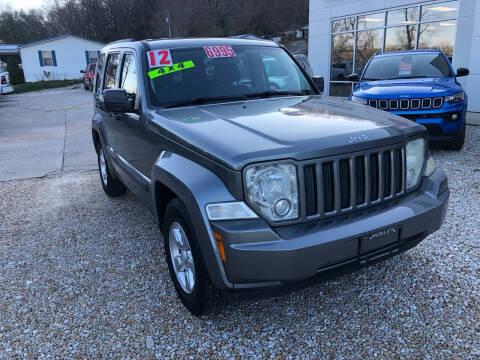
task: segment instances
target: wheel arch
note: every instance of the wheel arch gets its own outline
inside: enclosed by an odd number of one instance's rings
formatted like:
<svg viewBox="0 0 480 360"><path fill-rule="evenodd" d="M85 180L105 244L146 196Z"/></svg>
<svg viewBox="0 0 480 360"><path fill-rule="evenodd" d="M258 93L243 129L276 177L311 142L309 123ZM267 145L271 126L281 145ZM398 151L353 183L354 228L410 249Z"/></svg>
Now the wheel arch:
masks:
<svg viewBox="0 0 480 360"><path fill-rule="evenodd" d="M213 172L186 158L175 153L163 152L153 166L151 177L155 208L155 215L160 225L163 223L163 216L169 201L176 197L183 202L193 225L193 230L206 265L212 282L218 289L229 289L234 287L228 279L207 218L205 207L208 203L235 200L222 181Z"/></svg>
<svg viewBox="0 0 480 360"><path fill-rule="evenodd" d="M98 150L101 144L100 136L98 132L95 128L92 128L92 138L95 149L98 153Z"/></svg>

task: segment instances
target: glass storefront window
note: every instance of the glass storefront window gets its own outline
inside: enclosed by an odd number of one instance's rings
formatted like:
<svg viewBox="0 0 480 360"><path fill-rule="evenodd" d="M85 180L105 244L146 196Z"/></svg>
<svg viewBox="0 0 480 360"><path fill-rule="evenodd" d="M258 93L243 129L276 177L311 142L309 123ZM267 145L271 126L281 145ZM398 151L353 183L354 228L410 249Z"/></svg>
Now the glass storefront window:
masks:
<svg viewBox="0 0 480 360"><path fill-rule="evenodd" d="M332 21L332 33L348 31L350 31L354 30L355 26L355 18L353 17L349 17L351 18L346 18Z"/></svg>
<svg viewBox="0 0 480 360"><path fill-rule="evenodd" d="M386 29L385 42L385 52L389 52L403 50L411 50L415 49L417 29L417 25L408 25L406 26L399 26Z"/></svg>
<svg viewBox="0 0 480 360"><path fill-rule="evenodd" d="M438 22L422 24L420 26L418 47L419 49L436 48L440 49L445 52L450 59L453 55L453 50L454 46L456 25L456 21L444 21L442 22Z"/></svg>
<svg viewBox="0 0 480 360"><path fill-rule="evenodd" d="M376 30L359 31L357 34L356 59L356 66L355 71L357 74L361 74L365 65L370 58L376 53L382 51L383 29Z"/></svg>
<svg viewBox="0 0 480 360"><path fill-rule="evenodd" d="M387 16L387 25L401 25L416 24L418 20L418 7L410 7L412 8L407 8L395 10L388 11Z"/></svg>
<svg viewBox="0 0 480 360"><path fill-rule="evenodd" d="M447 0L428 4L401 8L395 8L372 14L363 14L332 20L332 35L330 86L330 94L334 96L350 96L352 83L348 81L348 76L353 73L361 74L368 60L377 52L387 52L407 50L437 48L443 50L451 61L453 56L459 1Z"/></svg>
<svg viewBox="0 0 480 360"><path fill-rule="evenodd" d="M358 30L369 29L381 27L383 27L385 22L385 13L381 12L383 13L370 14L362 16L358 16Z"/></svg>
<svg viewBox="0 0 480 360"><path fill-rule="evenodd" d="M422 6L421 13L421 22L427 21L431 21L449 19L453 19L457 17L458 7L458 1L452 1L446 2Z"/></svg>
<svg viewBox="0 0 480 360"><path fill-rule="evenodd" d="M332 57L330 81L339 80L347 80L348 76L353 72L353 49L354 37L353 33L345 33L332 36Z"/></svg>

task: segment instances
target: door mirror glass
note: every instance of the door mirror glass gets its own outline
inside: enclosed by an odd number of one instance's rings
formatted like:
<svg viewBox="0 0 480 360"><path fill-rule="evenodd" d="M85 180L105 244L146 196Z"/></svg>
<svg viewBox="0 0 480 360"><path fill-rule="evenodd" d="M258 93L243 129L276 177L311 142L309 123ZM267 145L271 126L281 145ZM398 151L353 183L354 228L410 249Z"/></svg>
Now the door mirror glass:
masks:
<svg viewBox="0 0 480 360"><path fill-rule="evenodd" d="M125 89L107 89L103 91L103 99L105 108L109 111L116 112L127 112L132 111L132 105L128 98L127 94Z"/></svg>
<svg viewBox="0 0 480 360"><path fill-rule="evenodd" d="M85 73L85 70L80 70L80 73Z"/></svg>
<svg viewBox="0 0 480 360"><path fill-rule="evenodd" d="M461 77L469 75L469 69L465 68L461 68L463 67L459 68L458 67L456 77Z"/></svg>

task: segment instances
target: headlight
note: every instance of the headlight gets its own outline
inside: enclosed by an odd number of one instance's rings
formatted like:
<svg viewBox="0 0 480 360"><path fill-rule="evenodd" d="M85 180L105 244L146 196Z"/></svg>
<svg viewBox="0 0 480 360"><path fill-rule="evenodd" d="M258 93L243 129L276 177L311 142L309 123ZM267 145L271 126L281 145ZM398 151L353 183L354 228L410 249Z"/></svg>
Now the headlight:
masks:
<svg viewBox="0 0 480 360"><path fill-rule="evenodd" d="M406 146L406 164L407 168L406 177L406 184L407 190L415 187L418 183L422 174L422 172L425 160L425 138L417 138L417 139L409 141Z"/></svg>
<svg viewBox="0 0 480 360"><path fill-rule="evenodd" d="M433 156L430 154L429 154L425 168L424 175L428 177L428 176L432 175L436 168L436 165Z"/></svg>
<svg viewBox="0 0 480 360"><path fill-rule="evenodd" d="M258 211L272 221L279 221L298 218L298 196L296 166L289 164L276 164L274 165L263 165L253 166L247 169L245 175L247 197L247 201L251 207Z"/></svg>
<svg viewBox="0 0 480 360"><path fill-rule="evenodd" d="M448 96L445 97L445 102L452 103L456 103L464 101L464 92L461 92L456 94Z"/></svg>
<svg viewBox="0 0 480 360"><path fill-rule="evenodd" d="M357 103L365 105L368 105L368 99L360 98L362 97L352 96L351 99L351 101Z"/></svg>

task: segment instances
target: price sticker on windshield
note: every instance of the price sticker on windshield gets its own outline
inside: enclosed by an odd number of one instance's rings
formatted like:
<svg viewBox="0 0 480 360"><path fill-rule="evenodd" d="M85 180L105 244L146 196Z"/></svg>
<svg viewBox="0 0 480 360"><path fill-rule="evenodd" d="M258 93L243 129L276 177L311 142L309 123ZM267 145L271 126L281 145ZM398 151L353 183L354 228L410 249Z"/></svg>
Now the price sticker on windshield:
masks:
<svg viewBox="0 0 480 360"><path fill-rule="evenodd" d="M234 51L231 47L232 46L205 46L204 49L208 58L218 58L235 57L236 55Z"/></svg>
<svg viewBox="0 0 480 360"><path fill-rule="evenodd" d="M412 73L412 67L413 67L412 63L408 62L406 62L402 60L402 62L400 62L398 70L398 75L400 76L411 75Z"/></svg>
<svg viewBox="0 0 480 360"><path fill-rule="evenodd" d="M161 50L148 51L147 54L148 59L150 68L151 67L159 67L172 65L173 63L171 55L170 50L166 49L159 49Z"/></svg>

